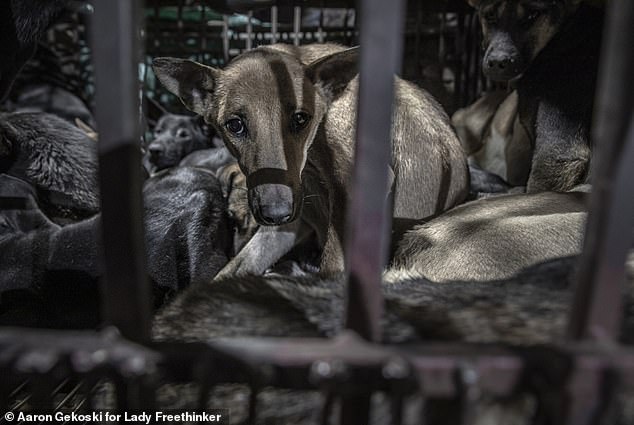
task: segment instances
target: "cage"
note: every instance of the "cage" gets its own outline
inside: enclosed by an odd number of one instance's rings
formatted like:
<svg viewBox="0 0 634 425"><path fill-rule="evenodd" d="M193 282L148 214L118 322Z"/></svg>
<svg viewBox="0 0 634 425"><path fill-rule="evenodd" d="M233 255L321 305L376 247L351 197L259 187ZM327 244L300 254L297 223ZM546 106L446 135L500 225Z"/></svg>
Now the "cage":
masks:
<svg viewBox="0 0 634 425"><path fill-rule="evenodd" d="M391 103L374 101L393 90L393 75L399 71L435 94L449 111L472 102L488 85L479 68L481 57L477 19L461 1L416 2L365 0L354 6L346 2L166 1L95 0L90 23L90 44L95 72L94 97L99 136L102 243L105 273L100 302L106 328L100 332L3 328L0 332L0 406L6 422L127 422L134 415L162 411L178 416L149 418L155 422L208 422L210 414L232 419L230 423L435 423L454 424L471 423L485 400L529 393L524 410L535 424L616 423L613 415L620 391L631 390L634 352L617 342L626 255L631 243L634 208L630 187L634 146L631 90L625 90L632 68L631 41L633 6L626 0L613 0L609 5L595 118L596 161L585 244L568 322L567 340L540 345L444 343L390 344L380 343L384 300L380 285L387 246L386 198L378 189L387 185L389 176L373 171L388 164ZM335 306L346 329L331 338L219 338L209 342L155 342L150 338L151 298L146 276L143 237L139 140L141 135L140 98L177 110L177 100L158 85L149 67L152 57L174 55L221 67L240 52L279 40L302 44L317 40L361 45L360 80L356 154L350 207L345 302ZM88 82L85 97L93 96Z"/></svg>

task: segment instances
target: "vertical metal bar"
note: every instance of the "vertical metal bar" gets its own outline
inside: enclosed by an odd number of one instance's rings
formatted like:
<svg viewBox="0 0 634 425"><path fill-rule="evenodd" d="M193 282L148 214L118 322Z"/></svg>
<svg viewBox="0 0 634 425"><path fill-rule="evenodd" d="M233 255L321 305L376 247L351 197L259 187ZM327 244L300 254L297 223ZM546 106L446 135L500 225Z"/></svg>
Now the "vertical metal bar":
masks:
<svg viewBox="0 0 634 425"><path fill-rule="evenodd" d="M317 40L320 44L324 42L324 30L323 32L324 24L324 6L325 0L322 0L320 5L320 9L319 24L317 35Z"/></svg>
<svg viewBox="0 0 634 425"><path fill-rule="evenodd" d="M177 8L177 35L178 45L177 43L179 49L186 49L186 44L183 29L184 25L183 18L183 8L185 4L185 0L179 0Z"/></svg>
<svg viewBox="0 0 634 425"><path fill-rule="evenodd" d="M394 77L400 70L401 59L404 0L389 2L378 0L364 0L361 5L361 40L358 112L356 148L351 197L347 222L348 229L346 251L348 277L347 318L346 325L368 340L378 341L381 333L380 320L384 308L380 284L382 271L387 259L387 245L391 215L387 215L388 170L391 153L391 125L392 101L394 94Z"/></svg>
<svg viewBox="0 0 634 425"><path fill-rule="evenodd" d="M402 36L405 1L363 0L361 4L360 17L360 67L355 159L351 197L347 216L346 254L348 279L347 296L346 326L370 341L379 341L381 337L380 321L383 311L383 299L381 291L381 275L387 259L388 234L391 217L387 209L388 170L391 153L391 130L392 100L394 96L394 76L400 72L402 49ZM343 397L340 419L343 424L369 424L370 395ZM376 99L383 99L377 105Z"/></svg>
<svg viewBox="0 0 634 425"><path fill-rule="evenodd" d="M247 37L246 44L246 50L250 50L252 49L252 45L253 27L252 23L253 17L253 11L249 10L247 14L247 18L246 33Z"/></svg>
<svg viewBox="0 0 634 425"><path fill-rule="evenodd" d="M301 45L300 44L301 19L301 15L302 11L300 6L295 6L294 8L293 27L293 33L294 39L293 44L297 46Z"/></svg>
<svg viewBox="0 0 634 425"><path fill-rule="evenodd" d="M630 0L615 0L608 3L601 57L593 133L593 144L595 148L593 163L593 189L590 199L590 213L588 219L584 249L581 258L577 284L569 325L568 336L574 339L590 338L599 339L613 339L618 334L621 317L621 297L624 280L624 266L627 250L631 247L634 222L631 185L634 180L633 158L632 109L634 102L634 89L631 83L631 77L634 73L634 56L630 43L634 36L634 3Z"/></svg>
<svg viewBox="0 0 634 425"><path fill-rule="evenodd" d="M229 61L229 20L227 15L223 15L223 29L222 33L223 57L226 65Z"/></svg>
<svg viewBox="0 0 634 425"><path fill-rule="evenodd" d="M99 149L100 182L105 266L105 273L103 297L104 315L107 322L116 326L127 338L143 342L149 340L150 318L150 290L145 271L145 255L142 216L140 150L139 145L140 135L138 113L140 47L138 22L140 2L128 0L96 0L92 28L92 44L96 78L96 116L100 134ZM117 31L112 30L114 24Z"/></svg>
<svg viewBox="0 0 634 425"><path fill-rule="evenodd" d="M272 6L271 9L271 31L272 39L271 43L273 44L277 42L278 32L278 7L276 6Z"/></svg>
<svg viewBox="0 0 634 425"><path fill-rule="evenodd" d="M205 62L205 58L208 48L207 26L208 26L206 5L203 2L200 6L201 15L200 20L202 24L201 27L201 34L199 42L200 42L200 54L199 61L203 63Z"/></svg>

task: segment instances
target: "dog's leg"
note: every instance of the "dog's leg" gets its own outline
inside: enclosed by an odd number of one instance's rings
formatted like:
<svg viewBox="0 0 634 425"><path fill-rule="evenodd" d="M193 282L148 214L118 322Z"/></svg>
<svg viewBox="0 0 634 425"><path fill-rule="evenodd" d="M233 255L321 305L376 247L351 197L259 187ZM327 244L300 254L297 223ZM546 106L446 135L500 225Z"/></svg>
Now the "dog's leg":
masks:
<svg viewBox="0 0 634 425"><path fill-rule="evenodd" d="M552 102L542 101L538 106L536 126L536 138L531 171L527 186L527 192L552 191L567 191L580 184L585 183L590 164L591 150L589 143L589 130L585 124L586 120L579 112L572 111Z"/></svg>
<svg viewBox="0 0 634 425"><path fill-rule="evenodd" d="M223 277L250 274L262 274L277 261L308 235L309 228L303 225L302 220L295 220L294 222L284 225L272 227L268 226L261 226L255 234L236 256L219 272L215 279L217 280Z"/></svg>

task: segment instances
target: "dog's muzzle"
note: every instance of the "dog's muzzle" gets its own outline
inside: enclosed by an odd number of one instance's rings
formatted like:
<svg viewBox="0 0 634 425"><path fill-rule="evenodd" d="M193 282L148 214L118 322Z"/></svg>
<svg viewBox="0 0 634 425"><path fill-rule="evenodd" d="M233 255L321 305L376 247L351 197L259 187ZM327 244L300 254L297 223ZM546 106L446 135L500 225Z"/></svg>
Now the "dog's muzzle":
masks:
<svg viewBox="0 0 634 425"><path fill-rule="evenodd" d="M299 210L295 192L292 184L289 180L287 171L275 169L260 169L248 175L247 180L249 206L257 222L263 225L281 225L293 221L296 217Z"/></svg>

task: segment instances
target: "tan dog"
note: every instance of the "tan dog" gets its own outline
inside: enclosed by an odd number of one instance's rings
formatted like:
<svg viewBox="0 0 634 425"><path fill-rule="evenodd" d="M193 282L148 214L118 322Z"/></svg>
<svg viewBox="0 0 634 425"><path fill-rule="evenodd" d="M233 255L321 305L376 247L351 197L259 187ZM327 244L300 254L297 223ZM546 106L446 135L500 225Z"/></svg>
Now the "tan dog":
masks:
<svg viewBox="0 0 634 425"><path fill-rule="evenodd" d="M245 247L220 274L262 273L295 246L308 238L316 241L322 252L320 267L323 272L342 271L344 264L342 245L354 149L357 94L357 50L330 44L298 46L278 45L258 48L238 56L222 71L190 61L172 58L154 59L154 71L160 81L193 111L203 116L223 138L226 145L237 159L246 179L250 209L258 223L263 225ZM461 202L467 194L467 175L466 158L445 113L429 95L411 84L396 78L392 139L392 162L389 169L376 172L393 172L394 217L406 219L421 219L441 212Z"/></svg>
<svg viewBox="0 0 634 425"><path fill-rule="evenodd" d="M526 186L530 171L532 156L532 147L528 135L519 120L517 91L508 93L501 91L487 93L470 106L459 110L452 117L452 122L463 145L467 154L482 169L501 177L512 186Z"/></svg>

